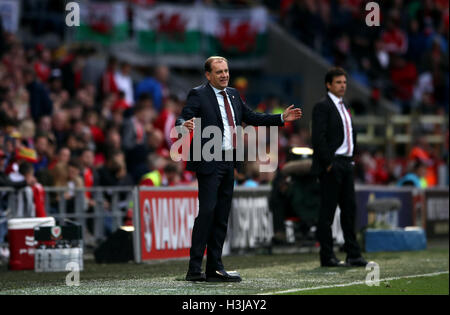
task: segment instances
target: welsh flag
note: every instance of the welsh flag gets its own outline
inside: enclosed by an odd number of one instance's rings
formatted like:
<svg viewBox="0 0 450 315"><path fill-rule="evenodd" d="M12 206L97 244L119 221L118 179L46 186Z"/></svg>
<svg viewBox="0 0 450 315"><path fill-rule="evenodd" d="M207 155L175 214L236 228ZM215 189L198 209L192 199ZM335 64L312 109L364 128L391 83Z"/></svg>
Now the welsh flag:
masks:
<svg viewBox="0 0 450 315"><path fill-rule="evenodd" d="M260 7L236 10L230 9L217 9L209 8L205 9L202 25L203 32L207 38L208 47L207 52L208 55L218 55L242 57L255 57L263 55L266 51L267 34L268 14L264 8Z"/></svg>
<svg viewBox="0 0 450 315"><path fill-rule="evenodd" d="M127 20L127 6L125 2L101 2L91 1L80 4L80 26L76 28L76 39L82 41L92 41L99 42L106 45L122 41L128 38L129 24Z"/></svg>
<svg viewBox="0 0 450 315"><path fill-rule="evenodd" d="M134 7L134 25L138 46L142 51L154 54L195 54L200 52L201 40L200 23L203 10L202 6L185 6L165 4L157 5L150 8L145 8L137 6Z"/></svg>

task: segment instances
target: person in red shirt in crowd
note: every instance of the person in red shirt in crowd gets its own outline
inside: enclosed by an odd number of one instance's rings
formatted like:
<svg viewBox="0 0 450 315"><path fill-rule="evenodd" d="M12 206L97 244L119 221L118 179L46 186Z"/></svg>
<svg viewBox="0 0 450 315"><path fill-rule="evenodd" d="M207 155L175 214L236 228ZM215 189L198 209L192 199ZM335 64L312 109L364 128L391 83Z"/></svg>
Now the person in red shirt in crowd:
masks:
<svg viewBox="0 0 450 315"><path fill-rule="evenodd" d="M374 183L380 185L386 185L393 181L393 174L391 173L392 163L389 163L384 154L382 151L377 151L375 154L374 159L375 163L375 167L373 175L374 177Z"/></svg>
<svg viewBox="0 0 450 315"><path fill-rule="evenodd" d="M419 137L416 144L410 152L408 157L409 161L415 161L419 160L420 161L427 166L425 178L428 187L433 187L437 185L438 179L437 172L438 162L425 138L426 137Z"/></svg>
<svg viewBox="0 0 450 315"><path fill-rule="evenodd" d="M128 108L128 107L125 102L122 104L115 99L112 103L112 104L109 110L105 108L103 116L105 117L106 112L110 112L111 113L106 115L108 115L108 120L110 120L111 124L118 126L122 126L123 123L125 119L124 117L124 113ZM108 106L111 104L104 104Z"/></svg>
<svg viewBox="0 0 450 315"><path fill-rule="evenodd" d="M84 184L84 188L90 188L97 185L98 180L97 174L94 168L94 162L95 158L94 151L88 148L84 148L81 153L79 161L80 162L81 176ZM88 209L87 210L88 213L93 213L95 204L95 200L91 191L86 191L85 195ZM87 219L87 227L89 232L93 234L94 228L94 219Z"/></svg>
<svg viewBox="0 0 450 315"><path fill-rule="evenodd" d="M37 180L34 175L34 170L32 164L28 162L22 162L19 166L19 172L24 178L31 188L34 213L36 217L45 217L47 216L45 208L45 191L43 187Z"/></svg>
<svg viewBox="0 0 450 315"><path fill-rule="evenodd" d="M392 54L402 55L406 53L408 46L408 38L406 33L398 26L400 22L400 18L397 11L392 11L387 21L386 25L386 29L381 35L381 41L382 39L384 49L389 53Z"/></svg>
<svg viewBox="0 0 450 315"><path fill-rule="evenodd" d="M113 107L112 105L111 111L116 111L118 110L125 111L132 107L131 106L126 100L125 97L125 93L122 91L118 91L116 100L113 103Z"/></svg>
<svg viewBox="0 0 450 315"><path fill-rule="evenodd" d="M102 145L104 143L105 139L105 135L103 131L102 127L100 124L100 119L98 113L94 110L90 110L85 113L84 118L91 133L93 141L94 141L97 147Z"/></svg>
<svg viewBox="0 0 450 315"><path fill-rule="evenodd" d="M118 93L119 91L117 84L115 80L114 75L116 71L117 65L117 59L111 56L108 59L107 65L105 70L102 75L101 80L101 88L102 96L104 96L111 93Z"/></svg>
<svg viewBox="0 0 450 315"><path fill-rule="evenodd" d="M82 152L80 157L80 161L82 169L81 171L85 189L86 188L92 187L95 185L96 181L96 177L95 173L94 164L95 156L93 150L89 149L90 148L85 148ZM86 196L89 200L89 204L93 206L92 193L88 191L87 190L86 195Z"/></svg>
<svg viewBox="0 0 450 315"><path fill-rule="evenodd" d="M94 151L88 148L82 150L80 158L81 170L81 178L83 179L84 187L87 188L93 187L95 185L96 181L94 170ZM92 192L86 190L86 197L88 200L88 206L95 206L95 202L92 196Z"/></svg>
<svg viewBox="0 0 450 315"><path fill-rule="evenodd" d="M395 97L402 103L402 109L405 114L409 113L410 109L410 102L413 98L414 88L417 81L418 76L417 69L414 63L406 60L398 55L392 55L391 62L391 68L390 75L394 89L395 93Z"/></svg>
<svg viewBox="0 0 450 315"><path fill-rule="evenodd" d="M36 75L41 81L41 82L45 83L49 80L51 73L51 69L50 65L51 61L52 58L50 49L46 48L41 44L36 45L36 50L38 54L38 57L34 63L33 67L35 71Z"/></svg>
<svg viewBox="0 0 450 315"><path fill-rule="evenodd" d="M171 95L167 100L164 105L164 107L156 119L153 124L154 127L162 132L164 136L163 146L168 150L170 150L170 148L173 143L173 141L170 135L172 128L174 128L176 119L181 113L183 105L175 95Z"/></svg>

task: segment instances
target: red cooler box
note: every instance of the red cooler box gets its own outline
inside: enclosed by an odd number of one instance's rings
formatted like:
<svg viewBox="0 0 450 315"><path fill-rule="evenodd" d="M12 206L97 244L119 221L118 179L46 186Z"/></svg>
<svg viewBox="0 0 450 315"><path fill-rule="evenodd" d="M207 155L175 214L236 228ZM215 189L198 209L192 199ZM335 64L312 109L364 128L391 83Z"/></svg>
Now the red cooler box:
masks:
<svg viewBox="0 0 450 315"><path fill-rule="evenodd" d="M8 239L10 252L9 267L10 270L34 270L34 257L35 251L34 228L37 226L55 226L55 219L52 217L46 217L44 218L20 218L8 220Z"/></svg>

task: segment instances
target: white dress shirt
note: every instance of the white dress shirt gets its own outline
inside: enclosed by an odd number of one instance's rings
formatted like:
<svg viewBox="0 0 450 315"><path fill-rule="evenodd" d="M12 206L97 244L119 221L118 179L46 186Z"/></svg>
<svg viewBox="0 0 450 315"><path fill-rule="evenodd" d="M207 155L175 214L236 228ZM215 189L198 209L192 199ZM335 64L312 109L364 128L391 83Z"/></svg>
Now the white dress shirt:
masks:
<svg viewBox="0 0 450 315"><path fill-rule="evenodd" d="M222 146L222 150L231 150L233 149L232 142L232 135L227 116L225 106L224 98L222 94L219 94L223 91L211 86L216 96L218 102L221 115L224 128L224 132ZM229 96L227 92L227 96L228 102L230 105L231 110L235 126L236 126L236 122L234 110ZM226 89L223 90L226 92Z"/></svg>
<svg viewBox="0 0 450 315"><path fill-rule="evenodd" d="M329 97L331 98L339 113L341 118L344 130L344 140L340 147L336 150L335 155L340 155L352 157L353 153L354 146L353 141L353 133L352 129L351 118L348 112L340 103L343 102L342 98L339 98L330 92L328 92ZM350 148L348 147L350 143Z"/></svg>

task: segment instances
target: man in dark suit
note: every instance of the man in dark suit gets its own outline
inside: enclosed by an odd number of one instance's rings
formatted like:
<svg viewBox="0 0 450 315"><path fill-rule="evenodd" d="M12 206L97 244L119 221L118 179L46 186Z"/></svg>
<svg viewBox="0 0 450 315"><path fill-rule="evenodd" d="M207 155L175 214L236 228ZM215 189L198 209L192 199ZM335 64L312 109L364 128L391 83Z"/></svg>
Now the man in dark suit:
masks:
<svg viewBox="0 0 450 315"><path fill-rule="evenodd" d="M347 73L341 68L331 68L324 77L328 95L314 106L312 116L312 129L313 161L311 172L319 177L321 192L321 205L317 230L317 234L320 245L320 256L321 266L366 266L367 263L361 255L360 249L356 239L355 228L356 205L353 172L353 155L356 142L356 134L353 130L350 113L343 100L347 85ZM332 225L337 205L339 205L341 212L340 219L345 241L344 248L347 255L346 262L338 260L333 251Z"/></svg>
<svg viewBox="0 0 450 315"><path fill-rule="evenodd" d="M228 87L229 77L228 61L222 57L214 56L207 59L204 66L205 73L208 83L195 88L190 91L180 117L176 122L176 126L184 126L190 131L194 130L195 125L194 118L200 118L201 130L199 134L203 136L203 130L209 126L220 127L222 139L218 139L221 143L220 159L209 161L202 156L198 161L192 159L194 149L190 148L191 159L187 163L187 169L196 172L198 183L199 212L194 223L190 253L189 268L186 277L186 281L241 282L240 275L234 275L226 272L221 259L223 246L225 239L234 186L234 170L235 162L228 157L235 157L236 137L233 130L243 122L249 125L262 126L281 126L287 121L292 121L300 118L302 114L300 109L289 106L282 115L274 115L255 113L243 102L237 90ZM202 260L206 248L207 252L206 272L202 274ZM201 150L211 139L201 138Z"/></svg>

